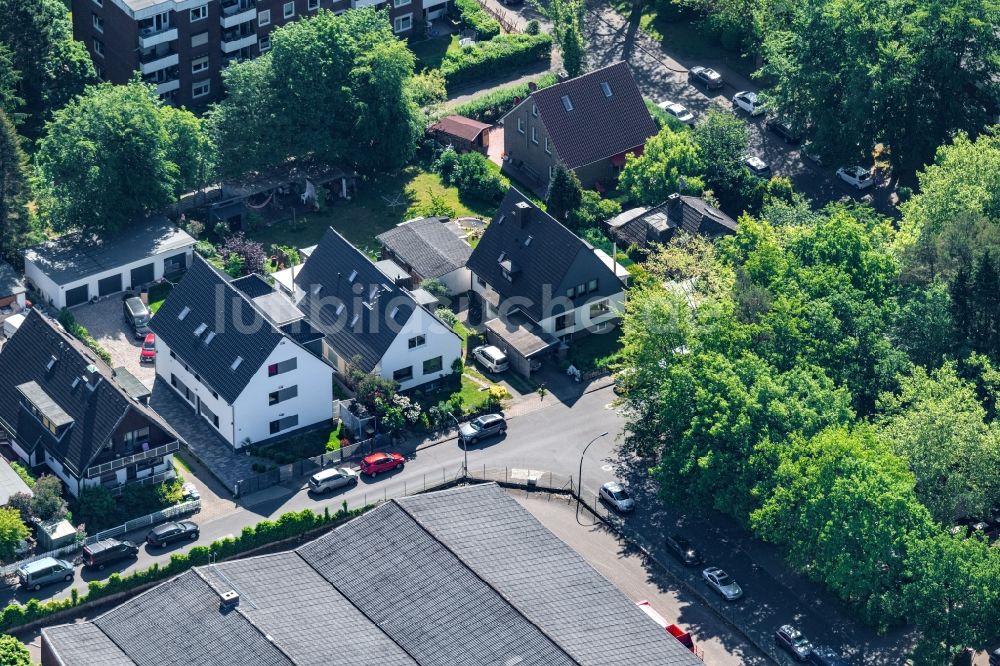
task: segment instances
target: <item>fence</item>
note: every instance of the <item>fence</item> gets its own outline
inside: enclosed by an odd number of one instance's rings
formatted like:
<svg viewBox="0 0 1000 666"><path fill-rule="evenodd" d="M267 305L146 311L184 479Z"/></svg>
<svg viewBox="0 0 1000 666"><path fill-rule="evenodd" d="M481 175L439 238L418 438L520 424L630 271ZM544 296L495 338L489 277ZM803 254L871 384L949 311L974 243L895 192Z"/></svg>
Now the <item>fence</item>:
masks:
<svg viewBox="0 0 1000 666"><path fill-rule="evenodd" d="M363 435L364 431L373 421L374 417L359 417L350 411L350 405L355 401L351 400L339 400L334 411L337 417L342 423L344 428L348 430L356 438L360 439Z"/></svg>
<svg viewBox="0 0 1000 666"><path fill-rule="evenodd" d="M241 497L306 475L310 475L333 464L339 464L357 453L371 450L374 439L369 439L314 457L300 460L268 470L260 474L237 481L234 488L234 497Z"/></svg>
<svg viewBox="0 0 1000 666"><path fill-rule="evenodd" d="M38 554L0 568L0 576L7 577L16 573L17 569L32 562L48 557L58 557L68 555L77 551L84 545L95 543L96 541L124 534L134 530L153 525L187 513L193 513L200 509L201 500L192 500L168 508L130 521L122 525L105 530L87 538L81 542L77 541L66 546L50 551Z"/></svg>

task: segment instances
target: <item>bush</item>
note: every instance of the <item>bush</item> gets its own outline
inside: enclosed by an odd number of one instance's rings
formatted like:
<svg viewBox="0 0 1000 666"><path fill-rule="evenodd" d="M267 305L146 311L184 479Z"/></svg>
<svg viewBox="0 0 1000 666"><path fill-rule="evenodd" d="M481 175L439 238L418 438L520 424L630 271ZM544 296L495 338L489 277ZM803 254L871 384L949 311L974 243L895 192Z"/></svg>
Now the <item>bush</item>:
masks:
<svg viewBox="0 0 1000 666"><path fill-rule="evenodd" d="M476 31L479 40L490 40L500 35L501 27L499 22L492 18L480 4L477 0L455 0L454 4L460 15L462 21L470 28Z"/></svg>
<svg viewBox="0 0 1000 666"><path fill-rule="evenodd" d="M226 272L234 278L250 274L264 275L266 257L261 243L248 239L243 232L239 232L226 238L219 252L224 259Z"/></svg>
<svg viewBox="0 0 1000 666"><path fill-rule="evenodd" d="M206 240L198 240L195 245L193 250L206 259L216 257L218 254L213 244Z"/></svg>
<svg viewBox="0 0 1000 666"><path fill-rule="evenodd" d="M433 164L432 169L441 176L442 182L446 185L451 185L453 176L456 168L458 164L459 156L453 147L449 146L444 150Z"/></svg>
<svg viewBox="0 0 1000 666"><path fill-rule="evenodd" d="M583 190L580 206L568 212L567 219L567 226L577 231L589 228L598 227L605 221L621 213L621 205L615 200L602 198L600 194L592 190Z"/></svg>
<svg viewBox="0 0 1000 666"><path fill-rule="evenodd" d="M453 327L458 321L457 316L450 309L442 307L436 308L435 314L438 318L450 327Z"/></svg>
<svg viewBox="0 0 1000 666"><path fill-rule="evenodd" d="M447 53L440 68L449 88L459 85L492 77L496 73L550 59L553 39L547 34L533 35L515 34L500 36L486 42L481 42Z"/></svg>
<svg viewBox="0 0 1000 666"><path fill-rule="evenodd" d="M110 365L111 361L111 356L89 333L87 329L76 321L74 316L70 310L63 308L58 315L58 321L68 333L82 342L106 363Z"/></svg>
<svg viewBox="0 0 1000 666"><path fill-rule="evenodd" d="M52 475L43 475L35 483L31 505L32 515L42 522L52 519L61 519L67 515L67 504L62 495L62 483L59 478Z"/></svg>
<svg viewBox="0 0 1000 666"><path fill-rule="evenodd" d="M482 122L491 124L496 122L506 114L514 105L515 99L525 99L530 93L528 84L518 84L498 89L454 108L454 113L478 120ZM558 82L556 74L548 73L539 78L536 83L538 89L546 88Z"/></svg>
<svg viewBox="0 0 1000 666"><path fill-rule="evenodd" d="M4 635L0 637L0 664L7 666L33 666L28 649L22 643L12 636Z"/></svg>
<svg viewBox="0 0 1000 666"><path fill-rule="evenodd" d="M538 20L532 19L527 23L525 31L527 35L538 35L540 32L540 25Z"/></svg>
<svg viewBox="0 0 1000 666"><path fill-rule="evenodd" d="M34 487L37 478L23 465L17 461L13 461L9 464L15 472L25 483L30 488Z"/></svg>
<svg viewBox="0 0 1000 666"><path fill-rule="evenodd" d="M509 187L509 183L497 170L487 157L477 152L471 152L459 156L451 178L452 182L458 189L461 195L476 198L486 202L497 202L503 197Z"/></svg>

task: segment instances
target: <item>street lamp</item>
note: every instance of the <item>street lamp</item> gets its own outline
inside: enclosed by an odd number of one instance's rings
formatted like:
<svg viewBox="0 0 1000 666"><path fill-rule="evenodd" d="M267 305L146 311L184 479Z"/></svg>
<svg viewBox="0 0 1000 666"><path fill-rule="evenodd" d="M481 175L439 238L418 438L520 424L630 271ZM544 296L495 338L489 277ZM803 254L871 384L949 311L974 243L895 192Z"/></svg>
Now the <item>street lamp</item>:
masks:
<svg viewBox="0 0 1000 666"><path fill-rule="evenodd" d="M584 458L588 449L593 443L609 434L610 433L606 431L601 434L593 438L584 448L580 458L578 477L578 486L576 515L577 521L579 518L580 499L582 494L582 467Z"/></svg>
<svg viewBox="0 0 1000 666"><path fill-rule="evenodd" d="M463 476L467 478L468 476L467 444L461 436L461 427L459 422L453 413L449 412L449 414L455 422L458 430L458 438L462 446L464 458Z"/></svg>

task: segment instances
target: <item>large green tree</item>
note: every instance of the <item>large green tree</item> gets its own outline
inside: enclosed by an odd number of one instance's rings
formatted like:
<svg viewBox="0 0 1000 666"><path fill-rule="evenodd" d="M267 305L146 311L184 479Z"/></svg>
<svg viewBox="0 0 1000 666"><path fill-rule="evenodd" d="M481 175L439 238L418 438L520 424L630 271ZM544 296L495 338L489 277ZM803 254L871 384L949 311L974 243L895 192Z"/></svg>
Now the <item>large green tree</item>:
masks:
<svg viewBox="0 0 1000 666"><path fill-rule="evenodd" d="M0 664L4 664L4 666L32 666L32 662L27 647L11 635L2 635L0 638Z"/></svg>
<svg viewBox="0 0 1000 666"><path fill-rule="evenodd" d="M555 168L550 179L546 196L547 212L554 217L562 222L566 222L568 214L579 207L582 203L583 191L578 177L563 164L559 163Z"/></svg>
<svg viewBox="0 0 1000 666"><path fill-rule="evenodd" d="M21 541L28 538L30 531L23 521L18 510L7 508L0 508L0 561L10 563L16 559L15 551Z"/></svg>
<svg viewBox="0 0 1000 666"><path fill-rule="evenodd" d="M629 154L619 180L619 186L632 200L645 205L657 205L665 201L667 196L676 192L688 194L701 194L705 187L704 173L705 163L700 149L691 132L665 126L657 135L647 140L642 155Z"/></svg>
<svg viewBox="0 0 1000 666"><path fill-rule="evenodd" d="M583 20L586 10L586 3L582 0L548 0L544 2L531 2L532 6L551 21L553 33L562 53L563 67L570 77L576 77L584 72L586 63L586 43L584 36Z"/></svg>
<svg viewBox="0 0 1000 666"><path fill-rule="evenodd" d="M13 125L4 112L0 109L0 258L12 259L22 245L30 226L27 204L29 197L27 158L21 148L20 139Z"/></svg>
<svg viewBox="0 0 1000 666"><path fill-rule="evenodd" d="M174 187L174 195L179 195L192 191L207 184L213 171L215 155L214 147L200 119L189 111L168 106L163 106L160 112L163 124L168 136L168 153L170 161L176 165L178 172Z"/></svg>
<svg viewBox="0 0 1000 666"><path fill-rule="evenodd" d="M749 134L746 123L735 115L715 107L711 109L693 131L693 138L699 150L700 157L704 166L704 176L707 186L727 191L737 190L741 174L746 170L741 163L747 153Z"/></svg>

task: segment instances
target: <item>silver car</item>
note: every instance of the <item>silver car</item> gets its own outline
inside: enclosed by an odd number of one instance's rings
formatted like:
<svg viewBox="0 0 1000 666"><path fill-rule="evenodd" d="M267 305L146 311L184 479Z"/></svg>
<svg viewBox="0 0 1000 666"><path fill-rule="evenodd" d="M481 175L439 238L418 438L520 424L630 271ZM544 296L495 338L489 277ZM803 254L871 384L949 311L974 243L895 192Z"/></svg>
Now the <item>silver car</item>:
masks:
<svg viewBox="0 0 1000 666"><path fill-rule="evenodd" d="M695 117L691 111L681 104L668 100L660 102L657 107L672 116L682 123L693 126L695 123Z"/></svg>
<svg viewBox="0 0 1000 666"><path fill-rule="evenodd" d="M459 429L459 436L465 443L474 445L484 438L505 434L507 427L506 422L503 416L499 414L486 414L461 425Z"/></svg>
<svg viewBox="0 0 1000 666"><path fill-rule="evenodd" d="M600 498L606 502L619 512L629 512L633 510L635 505L634 500L620 482L608 482L603 485L600 490Z"/></svg>
<svg viewBox="0 0 1000 666"><path fill-rule="evenodd" d="M724 571L717 567L710 567L703 570L702 576L706 583L728 601L734 601L740 598L743 593L739 585Z"/></svg>
<svg viewBox="0 0 1000 666"><path fill-rule="evenodd" d="M359 478L359 472L348 468L330 468L313 474L309 479L308 483L310 491L320 494L328 492L338 488L357 485Z"/></svg>

